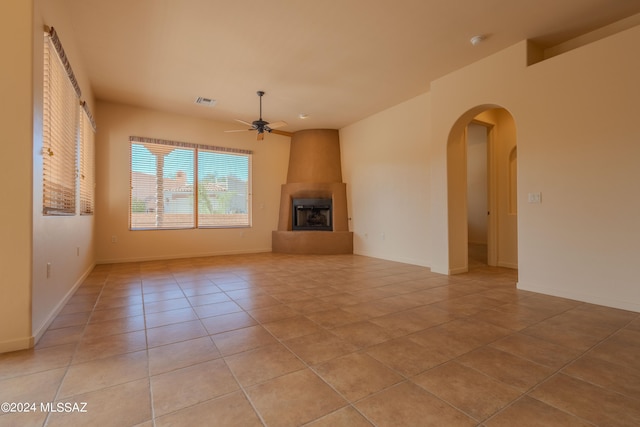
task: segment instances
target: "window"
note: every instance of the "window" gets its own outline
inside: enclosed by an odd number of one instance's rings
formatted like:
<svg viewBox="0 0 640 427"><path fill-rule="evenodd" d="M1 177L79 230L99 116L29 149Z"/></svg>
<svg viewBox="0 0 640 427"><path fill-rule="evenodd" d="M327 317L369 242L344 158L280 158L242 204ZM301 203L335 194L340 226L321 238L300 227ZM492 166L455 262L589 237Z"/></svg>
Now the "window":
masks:
<svg viewBox="0 0 640 427"><path fill-rule="evenodd" d="M86 106L84 102L80 113L79 140L78 148L79 168L80 194L80 215L92 215L94 212L95 171L94 148L94 140L95 124L91 115Z"/></svg>
<svg viewBox="0 0 640 427"><path fill-rule="evenodd" d="M47 28L44 39L43 92L43 215L76 215L78 181L79 183L80 215L90 215L94 213L95 168L94 163L94 141L95 123L86 103L81 100L81 92L70 64L67 58L59 38L53 28Z"/></svg>
<svg viewBox="0 0 640 427"><path fill-rule="evenodd" d="M249 226L249 157L245 154L238 154L222 152L212 150L198 149L198 223L200 227L220 227Z"/></svg>
<svg viewBox="0 0 640 427"><path fill-rule="evenodd" d="M157 229L210 228L250 227L250 189L251 155L250 151L216 147L180 142L137 137L131 137L130 156L130 230Z"/></svg>
<svg viewBox="0 0 640 427"><path fill-rule="evenodd" d="M74 215L76 210L76 142L79 112L79 97L68 75L64 65L56 49L51 33L47 33L45 37L44 50L44 82L43 115L43 211L44 215Z"/></svg>

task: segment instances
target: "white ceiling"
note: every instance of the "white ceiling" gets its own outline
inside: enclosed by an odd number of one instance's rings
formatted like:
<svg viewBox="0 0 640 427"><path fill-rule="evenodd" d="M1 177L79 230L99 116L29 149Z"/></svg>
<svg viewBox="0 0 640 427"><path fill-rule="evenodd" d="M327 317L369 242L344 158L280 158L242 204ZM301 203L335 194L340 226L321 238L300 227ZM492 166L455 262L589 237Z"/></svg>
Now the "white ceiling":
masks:
<svg viewBox="0 0 640 427"><path fill-rule="evenodd" d="M229 122L230 129L244 128L232 119L251 121L258 118L258 90L264 90L263 118L268 121L285 120L290 124L281 130L293 131L310 128L340 128L427 91L432 80L525 39L531 39L545 46L551 46L640 12L640 0L285 0L54 0L73 23L73 42L79 50L96 98ZM217 105L212 108L194 105L197 96L217 99ZM477 34L487 35L485 42L473 47L468 40ZM309 119L299 120L298 113L309 113Z"/></svg>

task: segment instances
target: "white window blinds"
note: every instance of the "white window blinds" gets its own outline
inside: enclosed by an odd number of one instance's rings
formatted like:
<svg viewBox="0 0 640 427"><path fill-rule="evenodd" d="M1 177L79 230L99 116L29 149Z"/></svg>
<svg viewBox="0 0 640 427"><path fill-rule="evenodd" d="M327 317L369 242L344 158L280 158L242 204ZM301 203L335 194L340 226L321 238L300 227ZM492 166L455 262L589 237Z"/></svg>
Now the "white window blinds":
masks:
<svg viewBox="0 0 640 427"><path fill-rule="evenodd" d="M200 227L228 227L249 226L249 179L250 159L249 155L223 152L214 150L198 149L198 223Z"/></svg>
<svg viewBox="0 0 640 427"><path fill-rule="evenodd" d="M230 149L179 142L137 137L131 137L130 166L130 226L131 230L150 229L163 229L217 227L245 227L250 225L250 181L251 151Z"/></svg>
<svg viewBox="0 0 640 427"><path fill-rule="evenodd" d="M48 32L45 36L44 51L44 82L43 115L43 211L44 215L75 215L76 207L76 143L79 112L79 104L78 95L54 46L51 36Z"/></svg>
<svg viewBox="0 0 640 427"><path fill-rule="evenodd" d="M193 202L194 198L193 185L189 186L188 182L193 183L194 161L194 150L189 148L181 148L162 144L140 143L131 143L131 168L130 221L131 229L160 229L193 228L195 224L193 212Z"/></svg>
<svg viewBox="0 0 640 427"><path fill-rule="evenodd" d="M95 122L86 103L80 101L82 94L70 64L55 29L46 27L44 36L43 91L43 215L75 215L77 210L77 193L79 193L80 215L89 215L94 213L95 172L94 145Z"/></svg>

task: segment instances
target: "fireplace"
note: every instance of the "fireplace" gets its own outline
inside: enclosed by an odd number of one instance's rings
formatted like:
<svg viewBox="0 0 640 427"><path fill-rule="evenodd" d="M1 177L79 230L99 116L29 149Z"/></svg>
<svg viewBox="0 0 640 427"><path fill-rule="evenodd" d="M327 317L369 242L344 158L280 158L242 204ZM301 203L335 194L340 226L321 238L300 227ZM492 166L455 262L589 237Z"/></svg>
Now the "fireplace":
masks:
<svg viewBox="0 0 640 427"><path fill-rule="evenodd" d="M353 254L353 232L349 231L347 207L346 185L342 180L339 134L338 130L324 129L298 131L293 134L290 145L289 166L286 183L281 186L280 211L277 230L272 232L272 250L276 253L317 254Z"/></svg>
<svg viewBox="0 0 640 427"><path fill-rule="evenodd" d="M332 199L311 199L306 198L302 199L292 199L292 230L305 230L328 231L333 231L332 220Z"/></svg>

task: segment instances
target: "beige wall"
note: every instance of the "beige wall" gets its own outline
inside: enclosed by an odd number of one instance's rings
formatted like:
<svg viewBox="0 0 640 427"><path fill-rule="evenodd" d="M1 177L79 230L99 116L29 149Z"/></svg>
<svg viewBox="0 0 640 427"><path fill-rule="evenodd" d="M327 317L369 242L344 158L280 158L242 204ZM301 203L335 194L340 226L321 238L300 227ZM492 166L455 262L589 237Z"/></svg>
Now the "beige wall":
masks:
<svg viewBox="0 0 640 427"><path fill-rule="evenodd" d="M496 215L493 225L496 232L492 237L495 242L492 257L495 257L495 265L510 268L518 268L517 209L517 190L512 193L510 189L511 184L517 186L517 130L512 116L505 109L497 109L486 112L493 117L488 117L487 121L493 124L490 136L492 147L492 161L495 166L492 186L494 191L491 209ZM514 165L509 164L513 157ZM478 117L482 120L482 114ZM513 172L509 169L515 168ZM515 200L511 201L512 196Z"/></svg>
<svg viewBox="0 0 640 427"><path fill-rule="evenodd" d="M634 265L639 256L637 241L640 231L637 219L640 215L640 200L635 196L640 175L637 162L640 157L640 131L636 124L640 89L636 79L640 72L640 58L635 54L640 38L639 26L528 67L526 63L527 42L521 43L432 83L432 121L430 169L432 173L431 210L433 221L429 237L433 250L432 269L446 273L450 266L447 230L446 147L451 132L477 114L477 106L498 105L510 110L515 120L518 142L518 215L519 288L640 311L640 288L637 283ZM542 192L542 204L527 204L528 192Z"/></svg>
<svg viewBox="0 0 640 427"><path fill-rule="evenodd" d="M93 96L84 68L81 55L75 45L76 34L58 0L36 0L35 5L33 23L33 80L34 84L33 109L33 150L32 154L33 168L33 270L32 317L34 338L38 339L95 264L95 257L93 236L94 216L79 216L79 207L75 216L54 217L42 215L42 106L43 74L43 29L45 25L54 27L60 38L82 92L82 99L86 101L95 116ZM48 262L51 266L50 277L46 275Z"/></svg>
<svg viewBox="0 0 640 427"><path fill-rule="evenodd" d="M3 184L3 207L0 212L0 353L27 347L31 344L31 271L32 231L31 227L32 207L31 193L32 169L31 159L32 147L32 101L33 95L32 72L32 23L33 7L32 2L23 0L5 0L0 15L0 51L4 57L0 77L0 90L3 100L0 104L0 127L3 141L0 159L0 180ZM12 62L10 67L4 66L8 62Z"/></svg>
<svg viewBox="0 0 640 427"><path fill-rule="evenodd" d="M482 112L473 119L489 126L488 134L489 168L488 186L490 187L488 210L492 212L488 219L488 263L492 265L511 268L518 268L517 247L517 191L511 192L511 185L517 185L517 170L513 170L513 178L510 173L510 158L517 145L517 135L515 123L509 112L502 108L495 108ZM456 213L449 205L449 218L455 217ZM450 248L450 254L455 252L455 248ZM451 158L447 166L451 168ZM465 258L462 262L467 262L465 253ZM466 247L466 242L461 243ZM512 196L515 200L511 201ZM517 164L513 167L517 168Z"/></svg>
<svg viewBox="0 0 640 427"><path fill-rule="evenodd" d="M354 253L421 265L430 265L429 224L430 220L429 203L429 168L428 138L430 129L429 116L430 95L426 93L340 130L343 180L347 185L349 210L351 229L354 233Z"/></svg>
<svg viewBox="0 0 640 427"><path fill-rule="evenodd" d="M468 239L469 243L483 244L487 245L488 221L488 180L487 157L487 127L482 125L472 123L467 126L467 205Z"/></svg>
<svg viewBox="0 0 640 427"><path fill-rule="evenodd" d="M6 142L0 161L0 180L16 184L5 188L5 197L14 204L0 213L0 352L26 347L41 333L95 262L106 262L271 250L271 233L277 226L280 186L286 180L289 140L272 134L259 145L251 134L223 134L224 124L110 104L94 105L70 23L66 21L62 0L5 0L0 21L0 45L11 66L2 68L1 93L12 101L0 104L0 122ZM341 129L343 180L347 186L355 253L433 267L434 272L450 272L449 226L447 192L447 143L451 135L486 108L501 106L513 113L518 133L518 180L519 288L640 311L640 288L634 266L640 257L638 247L640 207L637 184L640 180L640 128L636 125L640 90L640 57L636 53L640 38L640 27L636 27L526 67L527 45L525 41L431 83L431 91ZM127 221L128 181L128 137L132 134L254 149L254 226L250 229L129 232ZM97 212L95 217L42 218L41 213L41 37L43 24L57 27L86 98L97 117ZM528 192L542 192L542 204L527 204ZM52 263L52 276L46 279L46 263Z"/></svg>
<svg viewBox="0 0 640 427"><path fill-rule="evenodd" d="M174 258L209 255L271 251L271 232L277 229L281 186L286 182L290 138L268 133L264 141L258 142L254 133L226 133L222 131L230 128L229 124L148 110L110 103L98 103L97 116L100 128L96 138L97 178L96 248L98 263ZM253 186L252 190L253 224L251 228L145 231L130 231L128 223L129 177L129 136L139 136L253 150ZM116 236L117 242L112 244L112 236Z"/></svg>
<svg viewBox="0 0 640 427"><path fill-rule="evenodd" d="M348 184L355 253L431 266L432 270L447 274L452 271L449 233L466 233L466 226L450 228L447 155L448 142L461 137L465 126L479 113L491 108L504 107L512 114L517 132L517 208L519 288L616 307L640 311L640 292L635 265L640 257L637 241L640 236L640 200L636 184L640 181L640 129L636 124L640 91L640 57L635 53L640 42L640 27L635 27L527 67L527 45L525 41L433 82L429 93L379 113L341 130L344 181ZM529 192L541 192L542 204L526 203ZM414 221L416 212L424 213L421 221Z"/></svg>

